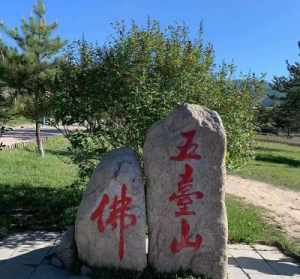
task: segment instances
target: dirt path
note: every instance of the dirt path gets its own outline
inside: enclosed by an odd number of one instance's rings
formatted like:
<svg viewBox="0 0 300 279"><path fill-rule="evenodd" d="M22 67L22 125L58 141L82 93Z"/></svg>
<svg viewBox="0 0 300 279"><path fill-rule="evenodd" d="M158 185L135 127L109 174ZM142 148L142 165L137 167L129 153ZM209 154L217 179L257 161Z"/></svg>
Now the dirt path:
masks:
<svg viewBox="0 0 300 279"><path fill-rule="evenodd" d="M280 224L285 231L293 238L300 242L300 192L295 192L286 190L272 186L272 185L256 181L228 175L227 177L226 192L244 199L254 205L270 210L275 221Z"/></svg>

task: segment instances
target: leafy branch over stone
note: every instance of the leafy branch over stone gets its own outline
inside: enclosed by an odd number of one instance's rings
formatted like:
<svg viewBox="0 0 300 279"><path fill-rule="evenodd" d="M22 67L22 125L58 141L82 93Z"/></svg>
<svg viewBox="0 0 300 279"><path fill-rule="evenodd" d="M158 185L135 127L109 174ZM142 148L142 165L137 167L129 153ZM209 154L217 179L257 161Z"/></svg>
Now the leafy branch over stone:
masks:
<svg viewBox="0 0 300 279"><path fill-rule="evenodd" d="M102 47L92 45L85 41L74 42L67 50L66 57L61 66L56 97L53 106L53 113L56 121L67 124L78 123L87 127L87 132L73 133L70 138L75 162L79 163L82 176L90 175L93 168L104 152L122 146L130 146L140 153L144 142L145 131L155 122L166 116L169 112L182 103L201 104L219 112L224 122L228 138L227 166L232 167L239 166L252 156L252 145L254 134L255 99L251 93L259 87L260 80L251 75L243 77L238 83L233 79L234 65L223 64L217 67L214 61L214 51L212 45L204 43L202 36L202 26L199 30L199 35L195 40L191 39L187 25L173 25L165 29L161 28L159 22L150 20L146 27L133 24L129 29L121 23L115 24L114 38Z"/></svg>

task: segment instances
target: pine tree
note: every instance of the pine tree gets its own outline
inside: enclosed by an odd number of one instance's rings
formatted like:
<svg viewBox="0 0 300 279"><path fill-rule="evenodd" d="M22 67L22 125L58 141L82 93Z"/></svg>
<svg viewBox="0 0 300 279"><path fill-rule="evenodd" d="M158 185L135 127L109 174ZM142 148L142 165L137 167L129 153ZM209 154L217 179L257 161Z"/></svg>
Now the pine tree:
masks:
<svg viewBox="0 0 300 279"><path fill-rule="evenodd" d="M0 30L4 33L16 43L17 47L14 48L0 45L0 67L1 79L5 82L8 87L13 89L19 94L27 95L26 113L36 124L36 140L39 153L44 157L44 150L40 134L41 120L46 114L48 110L47 103L51 93L51 85L54 82L57 71L58 59L58 54L65 43L58 37L53 37L53 33L58 27L57 23L47 24L45 17L46 9L42 0L38 0L33 9L33 14L28 20L22 19L20 32L18 27L11 29L0 23Z"/></svg>
<svg viewBox="0 0 300 279"><path fill-rule="evenodd" d="M296 62L293 64L289 64L287 61L287 69L289 73L289 77L274 77L273 88L285 94L279 97L279 104L274 109L274 120L277 126L281 128L285 128L289 137L292 131L300 128L300 63ZM300 41L297 46L300 48Z"/></svg>

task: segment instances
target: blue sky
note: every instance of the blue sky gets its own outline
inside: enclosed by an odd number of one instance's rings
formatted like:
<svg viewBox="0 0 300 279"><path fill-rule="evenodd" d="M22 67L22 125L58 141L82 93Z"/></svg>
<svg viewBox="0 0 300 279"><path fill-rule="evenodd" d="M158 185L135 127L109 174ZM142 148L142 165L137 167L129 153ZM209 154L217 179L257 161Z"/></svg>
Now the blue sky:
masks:
<svg viewBox="0 0 300 279"><path fill-rule="evenodd" d="M271 80L273 76L286 74L285 59L293 62L299 60L297 42L300 38L299 20L300 16L300 0L294 0L171 0L75 0L71 1L55 0L46 0L47 10L47 17L49 21L56 20L59 24L59 34L69 40L81 38L83 33L87 40L102 43L107 40L112 32L111 23L117 20L125 20L128 24L133 19L139 24L144 24L149 16L160 21L163 26L176 22L185 22L189 27L193 35L202 20L204 24L204 38L213 44L216 52L217 63L223 61L236 63L238 72L246 72L251 71L257 74L267 73L267 79ZM19 24L22 17L29 17L34 0L1 0L0 19L10 26L15 26Z"/></svg>

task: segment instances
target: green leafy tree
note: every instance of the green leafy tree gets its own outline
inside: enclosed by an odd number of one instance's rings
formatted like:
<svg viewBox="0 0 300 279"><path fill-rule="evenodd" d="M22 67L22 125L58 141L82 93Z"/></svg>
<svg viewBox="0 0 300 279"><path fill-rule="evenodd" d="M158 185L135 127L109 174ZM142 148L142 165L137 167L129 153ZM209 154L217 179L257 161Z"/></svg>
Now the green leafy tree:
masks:
<svg viewBox="0 0 300 279"><path fill-rule="evenodd" d="M79 164L82 175L89 175L102 154L110 149L122 146L131 146L141 154L146 131L154 122L161 119L177 106L186 102L204 105L221 113L227 132L228 146L227 163L230 168L240 165L252 156L252 142L254 134L254 107L255 101L250 92L259 83L254 76L243 77L238 84L231 78L235 67L226 64L216 67L214 63L214 50L210 44L205 44L202 39L202 27L199 31L199 37L193 41L189 38L188 27L179 25L169 26L166 30L162 30L157 21L149 21L148 26L144 28L133 24L128 31L123 24L116 24L115 37L103 47L99 47L91 45L85 41L76 42L68 48L58 79L56 97L53 101L53 114L57 122L68 124L79 123L87 126L87 132L82 131L70 134L69 138L71 142L75 161Z"/></svg>
<svg viewBox="0 0 300 279"><path fill-rule="evenodd" d="M275 124L277 127L285 129L287 131L287 135L290 136L292 131L298 130L300 127L300 63L298 62L291 64L287 61L287 69L289 73L288 77L274 77L273 88L283 93L282 96L278 97L279 103L274 109L274 116L273 116ZM300 48L300 41L297 46Z"/></svg>
<svg viewBox="0 0 300 279"><path fill-rule="evenodd" d="M21 31L17 28L10 29L3 24L0 25L1 30L16 43L16 48L1 45L0 52L2 55L0 62L0 72L2 72L2 80L6 83L9 88L15 89L18 94L27 95L24 114L36 122L36 139L39 153L44 157L44 150L40 135L41 119L48 113L48 101L51 94L51 89L57 73L57 55L65 43L58 37L53 37L53 33L57 28L57 23L47 24L45 17L45 6L42 0L38 0L33 9L33 15L28 20L22 19Z"/></svg>
<svg viewBox="0 0 300 279"><path fill-rule="evenodd" d="M256 130L261 133L276 133L277 135L277 130L275 126L274 128L274 118L273 120L274 113L273 108L269 107L258 106L257 108L256 119Z"/></svg>

